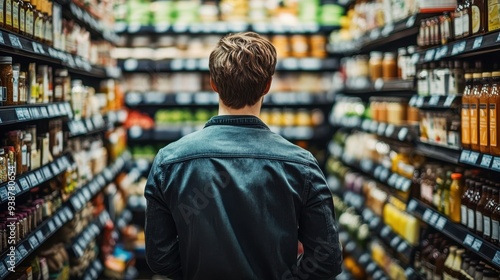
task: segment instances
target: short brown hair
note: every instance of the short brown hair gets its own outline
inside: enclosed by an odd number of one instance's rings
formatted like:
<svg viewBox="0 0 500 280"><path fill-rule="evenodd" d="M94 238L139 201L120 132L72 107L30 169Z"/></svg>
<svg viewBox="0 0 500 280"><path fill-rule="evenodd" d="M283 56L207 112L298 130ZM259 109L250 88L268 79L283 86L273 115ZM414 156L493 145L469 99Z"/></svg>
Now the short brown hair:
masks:
<svg viewBox="0 0 500 280"><path fill-rule="evenodd" d="M263 95L268 81L270 80L274 73L277 59L276 49L269 41L258 34L253 32L245 32L243 33L231 34L221 38L217 45L210 55L209 64L210 76L218 91L221 101L227 106L234 109L240 109L248 105L251 106L257 103Z"/></svg>

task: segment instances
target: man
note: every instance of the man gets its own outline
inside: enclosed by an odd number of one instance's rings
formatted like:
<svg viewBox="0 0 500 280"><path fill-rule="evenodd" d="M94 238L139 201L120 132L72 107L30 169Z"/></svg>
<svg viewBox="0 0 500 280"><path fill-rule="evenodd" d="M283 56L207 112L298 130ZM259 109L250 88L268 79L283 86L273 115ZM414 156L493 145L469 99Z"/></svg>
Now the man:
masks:
<svg viewBox="0 0 500 280"><path fill-rule="evenodd" d="M146 250L148 263L153 272L175 279L330 279L340 273L342 257L334 215L333 202L324 177L311 153L292 144L273 132L258 118L264 95L269 91L276 64L276 50L270 42L255 33L249 32L226 36L221 39L210 56L209 63L211 86L219 95L219 115L210 119L202 130L188 135L160 150L155 159L146 185L145 196L147 200L146 223ZM303 243L304 253L297 261L297 241Z"/></svg>

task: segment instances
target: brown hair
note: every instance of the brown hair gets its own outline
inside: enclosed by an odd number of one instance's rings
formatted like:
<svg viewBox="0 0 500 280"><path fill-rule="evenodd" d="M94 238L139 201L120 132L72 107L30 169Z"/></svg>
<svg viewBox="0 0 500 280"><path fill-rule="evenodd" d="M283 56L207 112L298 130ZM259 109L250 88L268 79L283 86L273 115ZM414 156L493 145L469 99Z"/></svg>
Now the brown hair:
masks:
<svg viewBox="0 0 500 280"><path fill-rule="evenodd" d="M244 33L231 34L222 38L210 55L209 60L209 64L210 76L219 94L221 101L227 106L234 109L238 109L256 104L261 98L265 92L267 84L270 80L274 73L277 59L276 49L269 41L258 34L253 32L246 32Z"/></svg>

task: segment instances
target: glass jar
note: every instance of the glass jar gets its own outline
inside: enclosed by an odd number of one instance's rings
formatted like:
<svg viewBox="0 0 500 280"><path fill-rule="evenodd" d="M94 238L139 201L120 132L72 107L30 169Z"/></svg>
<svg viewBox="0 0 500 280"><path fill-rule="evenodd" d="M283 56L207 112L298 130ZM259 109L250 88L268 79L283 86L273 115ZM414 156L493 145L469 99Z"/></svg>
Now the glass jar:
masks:
<svg viewBox="0 0 500 280"><path fill-rule="evenodd" d="M397 65L394 53L389 52L385 52L387 53L384 53L384 58L382 62L382 75L384 80L389 80L394 79L398 77L397 70Z"/></svg>
<svg viewBox="0 0 500 280"><path fill-rule="evenodd" d="M22 72L22 70L19 75L18 87L19 95L19 100L18 104L21 105L26 104L28 99L26 87L26 72Z"/></svg>
<svg viewBox="0 0 500 280"><path fill-rule="evenodd" d="M4 56L0 58L0 79L2 83L2 84L5 88L5 95L6 95L4 104L2 105L16 105L17 103L18 102L14 103L13 94L13 74L12 61L12 57L8 57Z"/></svg>
<svg viewBox="0 0 500 280"><path fill-rule="evenodd" d="M374 81L378 79L383 77L382 60L382 54L383 53L374 51L370 53L369 65L370 77L372 81Z"/></svg>
<svg viewBox="0 0 500 280"><path fill-rule="evenodd" d="M22 158L22 152L21 148L22 140L22 136L23 136L20 130L16 130L12 131L7 132L7 145L14 147L14 151L16 159L16 175L20 175L23 173Z"/></svg>

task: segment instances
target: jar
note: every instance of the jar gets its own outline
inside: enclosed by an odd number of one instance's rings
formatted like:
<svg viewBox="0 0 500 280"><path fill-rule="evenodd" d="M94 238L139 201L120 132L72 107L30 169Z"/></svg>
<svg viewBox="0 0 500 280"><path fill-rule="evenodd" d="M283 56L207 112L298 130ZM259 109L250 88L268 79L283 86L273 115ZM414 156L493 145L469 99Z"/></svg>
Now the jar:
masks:
<svg viewBox="0 0 500 280"><path fill-rule="evenodd" d="M398 49L397 66L397 73L398 71L397 77L401 79L407 79L406 70L406 61L408 57L407 54L406 48L404 47Z"/></svg>
<svg viewBox="0 0 500 280"><path fill-rule="evenodd" d="M20 130L15 130L7 133L7 145L11 146L15 149L14 150L16 161L16 175L20 175L23 173L22 162L22 153L21 148L22 138L22 134Z"/></svg>
<svg viewBox="0 0 500 280"><path fill-rule="evenodd" d="M19 103L19 81L20 69L20 65L18 64L14 64L12 68L12 81L13 85L12 100L13 105L18 105Z"/></svg>
<svg viewBox="0 0 500 280"><path fill-rule="evenodd" d="M408 105L407 114L407 120L409 124L414 125L418 125L419 119L419 110L417 107L409 106Z"/></svg>
<svg viewBox="0 0 500 280"><path fill-rule="evenodd" d="M23 136L22 144L21 148L22 154L22 165L23 173L28 172L30 169L30 164L31 160L30 159L31 155L31 151L32 139L31 133L27 132L25 132Z"/></svg>
<svg viewBox="0 0 500 280"><path fill-rule="evenodd" d="M5 152L3 148L0 148L0 183L7 182L8 180L8 179L7 160Z"/></svg>
<svg viewBox="0 0 500 280"><path fill-rule="evenodd" d="M32 4L31 0L25 0L26 11L25 20L25 36L27 36L29 38L33 38L34 26L34 8Z"/></svg>
<svg viewBox="0 0 500 280"><path fill-rule="evenodd" d="M0 58L0 79L2 83L2 84L6 89L6 96L5 101L3 105L15 105L18 103L14 103L13 96L13 74L12 61L12 57L8 57L4 56Z"/></svg>
<svg viewBox="0 0 500 280"><path fill-rule="evenodd" d="M294 35L290 37L292 52L292 56L300 58L307 57L308 55L309 46L307 41L307 37L303 35Z"/></svg>
<svg viewBox="0 0 500 280"><path fill-rule="evenodd" d="M387 104L387 122L391 124L398 125L402 125L404 122L406 118L406 106L402 101L401 99L391 99Z"/></svg>
<svg viewBox="0 0 500 280"><path fill-rule="evenodd" d="M383 77L382 60L382 53L380 52L372 51L374 52L370 52L369 67L371 80L374 81L378 79Z"/></svg>
<svg viewBox="0 0 500 280"><path fill-rule="evenodd" d="M27 97L26 82L26 72L22 72L22 70L19 75L18 86L19 97L19 101L18 104L20 105L27 104L28 96Z"/></svg>
<svg viewBox="0 0 500 280"><path fill-rule="evenodd" d="M278 58L282 58L289 57L290 55L290 50L289 46L288 37L283 35L276 35L272 37L272 44L275 46Z"/></svg>
<svg viewBox="0 0 500 280"><path fill-rule="evenodd" d="M387 53L384 53L384 58L382 62L382 75L384 80L389 80L394 79L398 77L397 72L397 64L396 62L394 53L389 52L385 52Z"/></svg>
<svg viewBox="0 0 500 280"><path fill-rule="evenodd" d="M312 57L323 58L327 56L326 49L326 36L318 34L316 35L311 35L310 40L310 49L311 55Z"/></svg>

